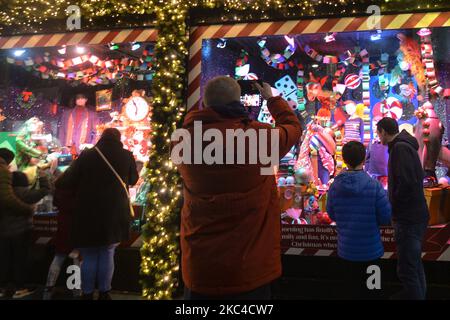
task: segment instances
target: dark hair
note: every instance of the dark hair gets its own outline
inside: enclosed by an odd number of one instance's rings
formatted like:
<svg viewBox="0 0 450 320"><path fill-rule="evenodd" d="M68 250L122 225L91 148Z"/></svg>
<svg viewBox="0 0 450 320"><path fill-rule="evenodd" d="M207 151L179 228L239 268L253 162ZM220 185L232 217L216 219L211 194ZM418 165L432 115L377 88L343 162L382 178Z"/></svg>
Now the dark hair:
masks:
<svg viewBox="0 0 450 320"><path fill-rule="evenodd" d="M16 171L12 173L12 186L15 187L27 187L29 186L29 182L27 177L24 173L19 171Z"/></svg>
<svg viewBox="0 0 450 320"><path fill-rule="evenodd" d="M385 117L378 121L377 126L377 130L380 131L381 131L382 128L387 134L392 135L399 133L399 127L397 122L395 119L387 117Z"/></svg>
<svg viewBox="0 0 450 320"><path fill-rule="evenodd" d="M348 166L354 168L364 162L366 155L366 150L363 144L357 141L350 141L343 146L342 153L344 161Z"/></svg>
<svg viewBox="0 0 450 320"><path fill-rule="evenodd" d="M80 94L76 94L75 98L75 102L77 99L81 99L82 98L87 100L88 99L86 95L82 93L78 93Z"/></svg>
<svg viewBox="0 0 450 320"><path fill-rule="evenodd" d="M108 128L104 130L101 136L101 139L107 139L116 140L120 142L121 140L121 134L119 130L115 128Z"/></svg>
<svg viewBox="0 0 450 320"><path fill-rule="evenodd" d="M6 148L0 148L0 158L1 158L9 165L13 160L15 156L15 154L10 150Z"/></svg>

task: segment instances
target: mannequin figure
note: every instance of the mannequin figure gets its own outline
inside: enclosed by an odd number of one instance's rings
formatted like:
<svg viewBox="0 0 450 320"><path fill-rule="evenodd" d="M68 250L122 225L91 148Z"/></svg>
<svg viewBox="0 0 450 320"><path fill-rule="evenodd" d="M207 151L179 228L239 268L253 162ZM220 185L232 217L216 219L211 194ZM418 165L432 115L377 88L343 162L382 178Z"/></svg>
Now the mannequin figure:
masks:
<svg viewBox="0 0 450 320"><path fill-rule="evenodd" d="M62 116L61 125L59 135L60 140L62 145L65 146L74 153L78 154L80 151L80 146L84 144L90 144L94 143L95 136L96 114L87 108L88 98L83 94L77 94L75 97L75 106L73 109L69 109L64 112Z"/></svg>
<svg viewBox="0 0 450 320"><path fill-rule="evenodd" d="M356 105L353 101L346 101L345 106L347 114L350 116L347 120L344 125L344 135L343 142L344 144L350 141L358 141L362 143L364 142L364 123L362 119L363 114L364 110L364 105L360 104Z"/></svg>

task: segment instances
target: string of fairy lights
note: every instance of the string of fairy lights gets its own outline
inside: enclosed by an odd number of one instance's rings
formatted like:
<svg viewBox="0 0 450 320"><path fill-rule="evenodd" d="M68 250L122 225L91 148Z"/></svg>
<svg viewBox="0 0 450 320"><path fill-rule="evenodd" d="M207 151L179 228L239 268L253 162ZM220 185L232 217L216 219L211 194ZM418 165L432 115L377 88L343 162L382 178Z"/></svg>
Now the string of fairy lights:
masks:
<svg viewBox="0 0 450 320"><path fill-rule="evenodd" d="M270 19L275 13L284 17L326 15L365 14L365 7L360 4L374 4L373 1L355 0L107 0L82 0L75 2L64 0L3 0L0 15L0 32L6 29L13 33L45 32L48 23L54 21L64 21L67 17L66 8L71 5L78 5L81 9L83 28L98 27L108 28L125 24L131 27L152 23L158 30L158 38L154 51L155 60L153 84L152 145L148 165L148 179L151 185L148 195L146 218L147 222L143 228L144 243L141 249L142 260L141 265L143 296L148 299L171 299L178 284L179 268L179 244L178 221L181 203L181 185L179 176L175 167L170 160L170 136L180 123L186 111L184 104L188 34L187 18L196 10L219 10L221 21L238 21L246 19ZM440 9L449 7L448 0L379 0L382 12L403 10ZM142 19L136 18L138 14Z"/></svg>
<svg viewBox="0 0 450 320"><path fill-rule="evenodd" d="M274 15L286 17L340 15L364 13L368 5L380 5L382 12L386 13L390 11L435 10L450 9L450 3L446 0L380 0L376 1L370 0L190 0L170 0L166 1L150 0L82 0L77 1L59 0L3 0L0 15L0 32L6 30L10 33L34 33L46 31L50 28L66 28L64 22L67 17L66 9L71 5L78 5L81 9L83 28L131 26L140 26L157 23L153 18L157 6L172 3L188 5L186 15L192 15L196 9L218 9L221 13L219 19L223 21L236 21L254 19L262 20L271 19ZM146 17L151 19L136 19L136 15ZM197 20L197 22L207 22L206 18ZM206 12L205 16L209 16Z"/></svg>
<svg viewBox="0 0 450 320"><path fill-rule="evenodd" d="M188 37L185 19L188 7L186 3L182 4L175 1L162 5L164 1L158 1L155 6L155 12L157 16L158 40L155 47L156 72L153 79L153 92L154 98L152 122L152 148L147 166L149 170L148 177L151 187L148 196L148 203L147 222L143 229L143 236L145 241L141 249L142 260L141 265L143 296L149 299L170 299L176 287L178 281L179 267L178 225L177 220L180 210L181 189L179 176L174 165L170 162L170 138L172 133L177 127L185 112L183 100L184 77L186 73L185 61L188 51L186 46Z"/></svg>

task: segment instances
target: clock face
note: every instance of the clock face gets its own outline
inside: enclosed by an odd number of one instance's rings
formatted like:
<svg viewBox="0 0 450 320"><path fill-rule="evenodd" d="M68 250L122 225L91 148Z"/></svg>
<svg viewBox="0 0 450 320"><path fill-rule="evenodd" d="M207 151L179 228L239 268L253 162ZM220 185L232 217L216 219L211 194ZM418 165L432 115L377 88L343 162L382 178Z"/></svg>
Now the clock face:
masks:
<svg viewBox="0 0 450 320"><path fill-rule="evenodd" d="M147 116L149 112L149 106L145 99L141 97L131 97L125 106L125 110L126 114L131 121L136 121L136 122L144 120Z"/></svg>

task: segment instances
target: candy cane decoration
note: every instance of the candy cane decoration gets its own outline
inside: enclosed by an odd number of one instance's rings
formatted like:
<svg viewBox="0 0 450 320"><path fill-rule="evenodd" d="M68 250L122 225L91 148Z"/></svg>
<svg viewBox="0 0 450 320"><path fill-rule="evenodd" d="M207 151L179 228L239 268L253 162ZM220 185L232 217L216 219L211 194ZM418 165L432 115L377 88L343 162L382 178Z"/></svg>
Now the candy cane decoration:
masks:
<svg viewBox="0 0 450 320"><path fill-rule="evenodd" d="M416 33L420 36L421 42L421 51L422 61L425 67L425 75L428 80L428 84L430 88L430 92L440 95L444 90L439 84L436 75L434 61L434 55L432 46L431 41L431 30L427 28L422 28Z"/></svg>
<svg viewBox="0 0 450 320"><path fill-rule="evenodd" d="M364 48L359 54L362 60L363 65L362 66L362 74L363 104L367 107L371 106L370 105L370 74L369 76L370 71L369 58L368 51Z"/></svg>
<svg viewBox="0 0 450 320"><path fill-rule="evenodd" d="M321 156L322 163L324 167L329 173L331 175L333 175L335 170L334 161L333 156L326 151L325 147L320 147L319 152L320 158Z"/></svg>
<svg viewBox="0 0 450 320"><path fill-rule="evenodd" d="M306 135L300 147L300 149L298 159L295 165L294 166L294 171L295 171L300 168L303 168L309 172L313 173L312 168L312 164L310 156L310 143L312 136L313 138L314 133L312 130L311 125L309 125L307 130Z"/></svg>
<svg viewBox="0 0 450 320"><path fill-rule="evenodd" d="M362 75L363 103L365 107L364 110L364 114L363 118L364 124L364 145L368 145L370 141L370 66L369 55L368 50L364 49L359 52L359 56L361 57L362 67Z"/></svg>

